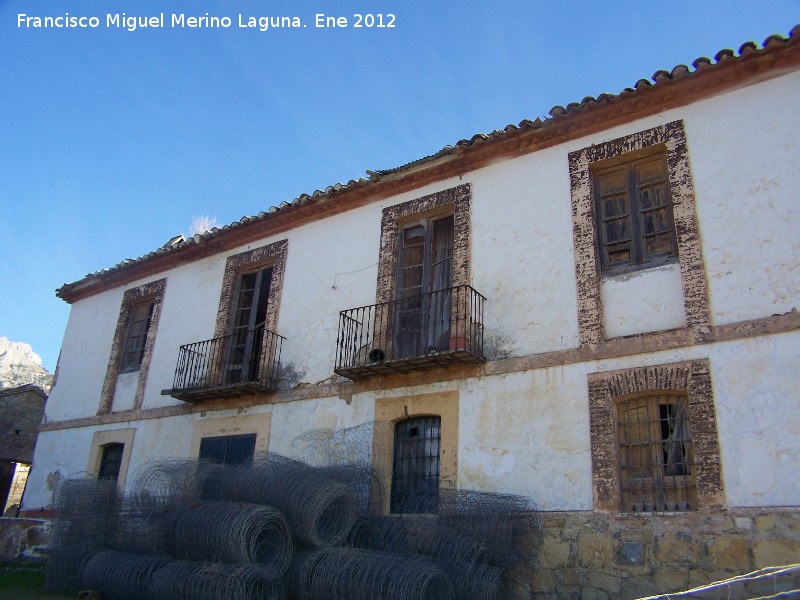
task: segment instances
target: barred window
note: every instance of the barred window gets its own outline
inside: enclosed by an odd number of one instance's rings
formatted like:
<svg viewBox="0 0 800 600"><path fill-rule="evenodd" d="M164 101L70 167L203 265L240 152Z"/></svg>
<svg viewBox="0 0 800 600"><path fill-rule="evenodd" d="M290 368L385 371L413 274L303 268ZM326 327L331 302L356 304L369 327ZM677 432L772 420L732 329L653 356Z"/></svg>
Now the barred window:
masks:
<svg viewBox="0 0 800 600"><path fill-rule="evenodd" d="M225 465L251 464L254 456L256 434L209 437L201 439L199 454L199 459L210 461Z"/></svg>
<svg viewBox="0 0 800 600"><path fill-rule="evenodd" d="M390 511L397 514L437 513L439 489L441 418L428 416L407 419L395 424L394 451L391 488Z"/></svg>
<svg viewBox="0 0 800 600"><path fill-rule="evenodd" d="M601 269L602 273L611 273L639 268L660 263L677 256L677 247L672 210L672 201L667 174L666 157L663 152L658 154L601 167L594 169L594 179L597 227Z"/></svg>
<svg viewBox="0 0 800 600"><path fill-rule="evenodd" d="M98 479L103 480L118 480L121 466L124 448L124 444L118 443L111 443L103 446L102 456L98 475Z"/></svg>
<svg viewBox="0 0 800 600"><path fill-rule="evenodd" d="M697 497L687 395L675 394L654 394L621 400L617 404L617 429L622 507L622 511L684 511L697 509Z"/></svg>

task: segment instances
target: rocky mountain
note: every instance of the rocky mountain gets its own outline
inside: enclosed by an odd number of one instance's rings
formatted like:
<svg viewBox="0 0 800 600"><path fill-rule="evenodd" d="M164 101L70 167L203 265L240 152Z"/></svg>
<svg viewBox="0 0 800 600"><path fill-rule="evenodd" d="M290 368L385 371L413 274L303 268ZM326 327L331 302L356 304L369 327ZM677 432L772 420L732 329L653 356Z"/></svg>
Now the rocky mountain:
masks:
<svg viewBox="0 0 800 600"><path fill-rule="evenodd" d="M16 387L27 384L34 384L43 388L45 392L49 392L54 377L42 366L40 356L34 352L29 344L18 342L12 342L4 337L0 337L0 388Z"/></svg>

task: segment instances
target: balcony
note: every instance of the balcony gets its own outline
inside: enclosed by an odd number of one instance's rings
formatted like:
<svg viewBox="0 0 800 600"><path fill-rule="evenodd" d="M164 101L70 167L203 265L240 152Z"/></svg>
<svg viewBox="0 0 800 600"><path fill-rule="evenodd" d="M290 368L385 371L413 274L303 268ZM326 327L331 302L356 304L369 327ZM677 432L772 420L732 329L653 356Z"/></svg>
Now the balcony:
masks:
<svg viewBox="0 0 800 600"><path fill-rule="evenodd" d="M191 402L275 391L280 370L280 360L282 345L285 338L267 329L263 325L256 328L213 339L181 346L172 388L161 393L178 399Z"/></svg>
<svg viewBox="0 0 800 600"><path fill-rule="evenodd" d="M483 351L483 310L485 298L468 285L455 287L368 306L341 311L337 340L335 373L356 381L366 377L396 373L406 373L458 364L486 362Z"/></svg>

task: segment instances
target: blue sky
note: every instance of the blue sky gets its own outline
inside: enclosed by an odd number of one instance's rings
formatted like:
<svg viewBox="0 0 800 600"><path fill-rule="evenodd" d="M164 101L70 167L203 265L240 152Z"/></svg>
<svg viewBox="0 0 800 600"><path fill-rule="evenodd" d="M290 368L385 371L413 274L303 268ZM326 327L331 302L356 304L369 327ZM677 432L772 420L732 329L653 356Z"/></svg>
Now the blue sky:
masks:
<svg viewBox="0 0 800 600"><path fill-rule="evenodd" d="M800 0L709 2L589 2L390 0L339 1L193 0L0 0L0 336L31 344L49 370L54 370L70 307L53 295L57 286L157 248L175 234L188 233L194 216L210 215L222 225L333 184L364 176L365 170L397 167L478 133L546 115L552 106L623 89L656 72L752 40L760 44L771 33L786 35L800 20ZM20 12L30 16L98 16L100 27L49 29L18 26ZM261 31L237 26L240 16L297 16L306 27ZM165 16L165 27L130 30L106 26L106 14L124 13L129 16ZM172 28L171 14L229 16L230 28ZM355 14L395 14L394 28L353 28ZM317 29L316 13L347 17L348 28Z"/></svg>

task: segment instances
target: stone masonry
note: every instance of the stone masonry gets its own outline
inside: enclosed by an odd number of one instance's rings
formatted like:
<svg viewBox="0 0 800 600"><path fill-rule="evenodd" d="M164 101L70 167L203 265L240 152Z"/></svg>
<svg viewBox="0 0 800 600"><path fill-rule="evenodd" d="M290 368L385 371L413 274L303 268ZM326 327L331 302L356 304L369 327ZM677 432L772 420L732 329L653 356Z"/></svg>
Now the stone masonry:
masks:
<svg viewBox="0 0 800 600"><path fill-rule="evenodd" d="M553 600L624 600L684 590L770 566L800 563L800 511L793 509L759 509L749 508L708 512L644 514L615 514L586 512L553 512L543 514L543 543L526 581L517 581L518 597Z"/></svg>

